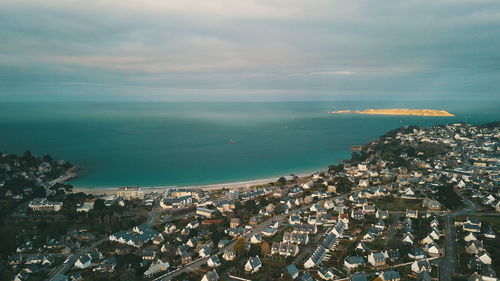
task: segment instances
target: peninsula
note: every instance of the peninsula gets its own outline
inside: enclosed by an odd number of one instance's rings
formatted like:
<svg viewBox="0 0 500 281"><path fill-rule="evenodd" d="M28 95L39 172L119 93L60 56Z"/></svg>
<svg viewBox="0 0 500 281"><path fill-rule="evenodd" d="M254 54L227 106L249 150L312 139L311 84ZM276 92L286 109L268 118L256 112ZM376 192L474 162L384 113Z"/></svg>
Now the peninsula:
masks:
<svg viewBox="0 0 500 281"><path fill-rule="evenodd" d="M450 117L454 115L444 110L420 109L367 109L363 110L350 110L330 111L327 113L332 114L357 114L378 115L401 115L424 116L437 116Z"/></svg>

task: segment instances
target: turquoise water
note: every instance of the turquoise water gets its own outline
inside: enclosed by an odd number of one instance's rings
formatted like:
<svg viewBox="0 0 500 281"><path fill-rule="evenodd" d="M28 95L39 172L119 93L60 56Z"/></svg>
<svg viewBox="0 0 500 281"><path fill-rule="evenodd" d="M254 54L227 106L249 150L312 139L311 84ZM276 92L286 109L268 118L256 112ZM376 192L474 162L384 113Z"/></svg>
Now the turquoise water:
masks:
<svg viewBox="0 0 500 281"><path fill-rule="evenodd" d="M311 172L350 157L350 146L363 144L391 129L406 125L431 125L462 121L473 123L482 123L500 120L497 102L460 103L420 102L316 102L166 103L4 103L0 104L0 151L21 154L26 148L39 155L50 154L59 159L64 159L82 167L81 176L70 183L80 187L110 187L126 185L148 186L206 184L277 177L294 173ZM380 108L425 108L444 109L454 113L456 117L433 117L338 115L326 114L330 110ZM229 144L228 140L235 140L236 144Z"/></svg>

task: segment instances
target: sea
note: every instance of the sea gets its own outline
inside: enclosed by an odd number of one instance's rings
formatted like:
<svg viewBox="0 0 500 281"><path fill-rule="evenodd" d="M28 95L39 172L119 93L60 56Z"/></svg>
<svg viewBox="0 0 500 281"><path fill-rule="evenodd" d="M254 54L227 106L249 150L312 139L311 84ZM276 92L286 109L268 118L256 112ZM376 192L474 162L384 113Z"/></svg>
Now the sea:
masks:
<svg viewBox="0 0 500 281"><path fill-rule="evenodd" d="M500 120L499 102L405 101L318 101L314 102L4 102L0 103L0 151L19 154L29 149L39 157L49 153L56 159L64 159L80 167L79 176L69 182L77 187L95 188L129 186L141 186L145 187L199 185L235 182L308 173L324 169L345 159L350 159L352 146L364 144L392 129L409 125L430 126L458 122L478 124ZM344 114L327 114L329 110L388 108L442 109L456 115L451 117L387 116Z"/></svg>

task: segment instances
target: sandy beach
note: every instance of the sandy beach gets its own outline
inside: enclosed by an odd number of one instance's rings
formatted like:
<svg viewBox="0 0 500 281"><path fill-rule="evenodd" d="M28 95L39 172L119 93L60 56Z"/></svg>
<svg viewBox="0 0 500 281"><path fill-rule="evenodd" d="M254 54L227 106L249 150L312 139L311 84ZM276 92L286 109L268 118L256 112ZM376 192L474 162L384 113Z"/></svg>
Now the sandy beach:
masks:
<svg viewBox="0 0 500 281"><path fill-rule="evenodd" d="M134 186L139 187L146 193L157 192L163 192L170 188L180 188L201 189L205 191L213 191L220 190L225 188L227 189L248 188L253 186L265 184L277 181L278 178L273 178L260 179L244 181L214 184L200 185L176 186L159 186L155 187L147 186ZM120 187L101 187L97 188L89 187L74 187L73 190L74 193L82 192L88 194L112 194L116 192ZM307 173L297 174L295 175L301 178L309 176L313 173ZM293 177L290 176L285 176L286 179L289 180Z"/></svg>

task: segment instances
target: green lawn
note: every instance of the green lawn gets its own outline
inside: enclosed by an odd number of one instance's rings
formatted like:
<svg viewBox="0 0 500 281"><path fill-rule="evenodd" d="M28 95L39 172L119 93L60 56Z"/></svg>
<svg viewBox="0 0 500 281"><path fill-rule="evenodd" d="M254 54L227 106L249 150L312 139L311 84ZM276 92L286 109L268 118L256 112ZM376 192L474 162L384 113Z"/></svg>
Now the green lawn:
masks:
<svg viewBox="0 0 500 281"><path fill-rule="evenodd" d="M422 200L418 199L418 200L405 199L399 198L389 199L384 199L376 201L375 204L378 208L382 210L397 211L404 211L407 209L415 209L421 211L426 210L422 205Z"/></svg>

